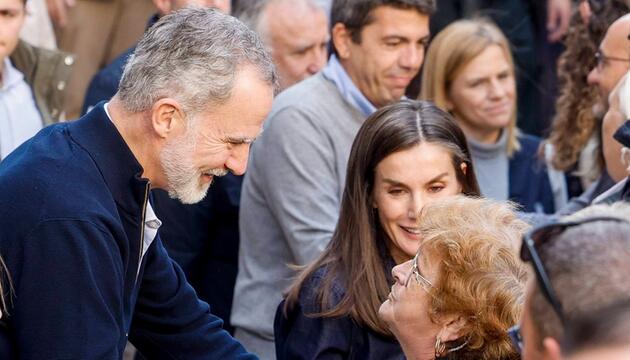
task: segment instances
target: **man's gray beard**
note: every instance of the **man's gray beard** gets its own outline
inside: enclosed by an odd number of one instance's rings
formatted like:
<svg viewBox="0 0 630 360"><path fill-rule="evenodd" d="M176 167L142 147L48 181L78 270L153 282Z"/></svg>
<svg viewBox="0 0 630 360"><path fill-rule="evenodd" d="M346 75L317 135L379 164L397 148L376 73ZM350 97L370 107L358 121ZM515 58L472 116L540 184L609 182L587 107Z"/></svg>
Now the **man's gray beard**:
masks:
<svg viewBox="0 0 630 360"><path fill-rule="evenodd" d="M165 146L160 155L160 161L165 174L168 186L168 193L171 198L176 199L185 204L192 204L197 203L204 199L206 195L211 182L204 184L200 184L201 174L192 163L190 158L194 151L195 145L194 140L185 134L180 138L173 141Z"/></svg>

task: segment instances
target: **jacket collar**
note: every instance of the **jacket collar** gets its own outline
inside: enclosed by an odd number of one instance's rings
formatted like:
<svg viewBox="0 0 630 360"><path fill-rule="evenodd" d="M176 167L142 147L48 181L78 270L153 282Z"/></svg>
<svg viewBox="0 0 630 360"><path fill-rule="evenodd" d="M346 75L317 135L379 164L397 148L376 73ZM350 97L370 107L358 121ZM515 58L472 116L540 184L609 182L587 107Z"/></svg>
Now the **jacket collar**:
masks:
<svg viewBox="0 0 630 360"><path fill-rule="evenodd" d="M90 112L78 120L68 124L69 135L76 143L87 151L97 166L117 204L131 214L137 215L142 213L145 202L149 180L141 177L143 169L114 125L108 117L104 109L104 101L94 107Z"/></svg>
<svg viewBox="0 0 630 360"><path fill-rule="evenodd" d="M624 146L626 147L630 147L630 120L628 120L618 128L616 131L613 136L616 140Z"/></svg>

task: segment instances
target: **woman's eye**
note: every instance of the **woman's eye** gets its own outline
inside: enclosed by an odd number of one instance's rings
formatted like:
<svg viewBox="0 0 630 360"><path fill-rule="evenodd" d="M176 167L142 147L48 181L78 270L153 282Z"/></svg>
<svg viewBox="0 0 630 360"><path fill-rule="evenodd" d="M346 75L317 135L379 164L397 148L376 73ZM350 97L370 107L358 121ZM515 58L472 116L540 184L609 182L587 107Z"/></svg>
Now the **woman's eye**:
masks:
<svg viewBox="0 0 630 360"><path fill-rule="evenodd" d="M439 192L444 189L444 186L432 186L428 188L431 193L435 193Z"/></svg>
<svg viewBox="0 0 630 360"><path fill-rule="evenodd" d="M388 190L388 192L390 195L400 195L404 193L404 190L402 189L392 189Z"/></svg>

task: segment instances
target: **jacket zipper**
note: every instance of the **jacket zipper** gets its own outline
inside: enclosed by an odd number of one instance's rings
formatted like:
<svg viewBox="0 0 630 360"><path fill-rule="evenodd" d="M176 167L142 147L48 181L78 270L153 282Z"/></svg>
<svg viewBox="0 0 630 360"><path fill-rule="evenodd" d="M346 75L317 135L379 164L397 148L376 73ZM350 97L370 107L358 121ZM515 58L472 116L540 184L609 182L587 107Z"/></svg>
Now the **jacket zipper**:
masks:
<svg viewBox="0 0 630 360"><path fill-rule="evenodd" d="M140 242L138 260L138 265L134 285L134 289L137 284L142 260L142 256L144 244L144 234L145 222L146 210L148 199L148 194L150 186L148 183L145 188L145 194L144 198L142 215L141 220L141 227Z"/></svg>

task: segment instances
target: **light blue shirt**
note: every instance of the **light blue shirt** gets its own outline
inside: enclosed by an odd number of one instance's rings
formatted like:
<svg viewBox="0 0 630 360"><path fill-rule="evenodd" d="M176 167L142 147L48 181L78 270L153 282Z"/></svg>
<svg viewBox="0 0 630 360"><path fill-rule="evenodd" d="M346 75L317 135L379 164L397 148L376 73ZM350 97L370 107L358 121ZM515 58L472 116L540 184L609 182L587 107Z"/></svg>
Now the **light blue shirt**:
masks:
<svg viewBox="0 0 630 360"><path fill-rule="evenodd" d="M330 58L328 63L322 71L322 75L336 86L344 99L350 104L356 108L366 117L367 117L377 110L375 106L370 102L356 86L350 77L340 63L337 57L333 54Z"/></svg>
<svg viewBox="0 0 630 360"><path fill-rule="evenodd" d="M43 128L43 121L34 100L33 94L31 89L24 79L23 74L12 65L8 57L4 61L2 76L2 86L0 89L0 160L4 158L17 147L30 138Z"/></svg>

